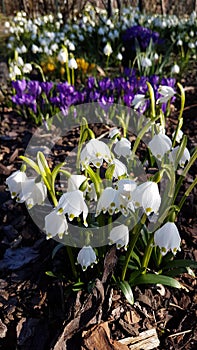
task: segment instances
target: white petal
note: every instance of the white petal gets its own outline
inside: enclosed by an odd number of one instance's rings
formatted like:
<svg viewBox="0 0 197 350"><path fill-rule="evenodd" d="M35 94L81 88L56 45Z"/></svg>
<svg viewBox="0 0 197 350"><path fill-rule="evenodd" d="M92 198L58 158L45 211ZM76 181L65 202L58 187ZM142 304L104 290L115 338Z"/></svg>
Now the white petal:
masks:
<svg viewBox="0 0 197 350"><path fill-rule="evenodd" d="M124 246L127 247L127 246L129 242L129 231L127 226L123 224L113 228L110 232L109 239L111 244L116 244L117 249L119 249Z"/></svg>
<svg viewBox="0 0 197 350"><path fill-rule="evenodd" d="M45 217L45 229L47 234L49 238L54 236L59 235L60 238L62 238L63 234L67 234L68 226L66 218L64 214L58 215L56 211L55 210L53 211Z"/></svg>
<svg viewBox="0 0 197 350"><path fill-rule="evenodd" d="M84 246L79 252L78 254L77 261L82 267L83 270L86 270L87 268L88 267L95 263L96 263L96 255L94 251L91 246Z"/></svg>
<svg viewBox="0 0 197 350"><path fill-rule="evenodd" d="M155 232L154 237L154 241L155 245L159 246L161 250L161 254L164 255L169 251L171 250L173 254L176 254L176 251L181 249L180 248L181 239L179 233L179 232L175 224L171 222L168 222L165 224L159 229Z"/></svg>
<svg viewBox="0 0 197 350"><path fill-rule="evenodd" d="M165 153L169 151L171 149L172 145L172 143L169 137L166 135L162 133L157 134L159 135L154 135L153 139L148 143L148 145L152 153L157 159L161 160Z"/></svg>

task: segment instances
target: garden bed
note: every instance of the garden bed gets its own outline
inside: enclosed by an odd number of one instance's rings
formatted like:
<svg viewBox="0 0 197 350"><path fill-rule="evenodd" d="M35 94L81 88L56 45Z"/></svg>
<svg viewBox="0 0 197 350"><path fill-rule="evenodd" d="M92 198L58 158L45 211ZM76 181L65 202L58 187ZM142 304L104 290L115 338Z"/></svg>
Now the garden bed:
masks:
<svg viewBox="0 0 197 350"><path fill-rule="evenodd" d="M110 277L115 264L117 253L112 249L105 266L102 279L97 281L93 291L89 294L81 291L69 293L68 285L63 279L46 275L46 271L52 271L56 276L60 273L65 274L68 266L64 259L63 249L52 260L51 255L56 243L52 240L46 241L45 235L41 233L32 221L24 204L15 204L11 198L9 192L5 192L5 178L20 166L21 161L18 156L23 154L30 137L36 131L36 126L17 116L13 111L5 110L1 115L1 161L0 165L1 179L0 189L1 221L0 234L1 258L0 263L1 273L0 288L1 317L0 337L1 349L16 349L16 343L19 349L63 349L66 340L66 349L94 349L98 344L98 335L101 343L107 349L122 349L118 341L130 337L136 337L144 331L155 329L161 343L155 349L182 349L191 350L196 348L197 341L196 324L196 280L188 273L184 273L177 279L183 284L184 288L180 290L162 286L135 287L133 291L135 303L132 307L118 289L113 289ZM182 250L177 254L178 258L197 260L196 237L196 210L195 191L189 197L179 217L178 223L182 240ZM196 125L195 114L197 110L196 103L196 89L190 86L187 90L186 104L184 115L184 131L188 136L190 149L195 146L196 134ZM182 192L192 182L195 171L194 166L183 185ZM175 123L176 119L172 115L169 119L169 123ZM103 322L99 328L91 328L99 323Z"/></svg>

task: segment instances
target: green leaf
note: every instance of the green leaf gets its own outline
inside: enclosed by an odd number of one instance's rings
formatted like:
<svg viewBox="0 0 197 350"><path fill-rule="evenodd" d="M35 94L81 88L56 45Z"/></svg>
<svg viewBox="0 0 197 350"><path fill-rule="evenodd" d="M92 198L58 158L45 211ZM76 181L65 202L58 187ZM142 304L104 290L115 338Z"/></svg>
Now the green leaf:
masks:
<svg viewBox="0 0 197 350"><path fill-rule="evenodd" d="M92 170L92 168L88 165L84 165L84 166L88 173L92 182L94 183L95 189L95 190L98 196L100 193L100 185L102 181L101 180L100 176Z"/></svg>
<svg viewBox="0 0 197 350"><path fill-rule="evenodd" d="M56 277L58 276L54 275L52 271L45 271L45 274L48 276L52 277Z"/></svg>
<svg viewBox="0 0 197 350"><path fill-rule="evenodd" d="M32 160L27 157L23 156L19 156L20 160L21 159L26 163L32 168L39 174L40 174L40 170L37 164Z"/></svg>
<svg viewBox="0 0 197 350"><path fill-rule="evenodd" d="M163 275L149 274L145 274L136 278L135 280L131 281L131 284L132 286L140 284L160 284L167 285L171 287L177 288L179 289L184 287L177 281L177 280L170 277Z"/></svg>
<svg viewBox="0 0 197 350"><path fill-rule="evenodd" d="M51 177L51 172L45 157L43 153L39 151L37 154L37 159L38 165L40 169L40 173L43 175L44 173L46 177L47 176L50 175Z"/></svg>
<svg viewBox="0 0 197 350"><path fill-rule="evenodd" d="M197 269L197 262L193 260L177 259L178 260L169 261L168 260L167 265L162 267L162 270L167 270L171 268L186 267L184 268L188 267Z"/></svg>
<svg viewBox="0 0 197 350"><path fill-rule="evenodd" d="M107 169L105 174L105 178L109 180L112 180L114 171L115 169L115 164L110 164L112 165L109 165Z"/></svg>
<svg viewBox="0 0 197 350"><path fill-rule="evenodd" d="M132 305L134 304L134 300L133 293L131 287L127 281L121 281L117 284L119 284L121 290L129 303Z"/></svg>
<svg viewBox="0 0 197 350"><path fill-rule="evenodd" d="M84 286L84 282L78 282L76 283L72 286L72 290L76 292L82 290L82 289Z"/></svg>
<svg viewBox="0 0 197 350"><path fill-rule="evenodd" d="M57 176L60 171L61 167L63 167L65 164L65 162L63 162L61 163L57 165L56 165L51 174L52 176L52 180L54 183Z"/></svg>
<svg viewBox="0 0 197 350"><path fill-rule="evenodd" d="M58 251L63 247L64 247L66 246L61 243L60 243L53 249L52 254L52 259L53 259Z"/></svg>

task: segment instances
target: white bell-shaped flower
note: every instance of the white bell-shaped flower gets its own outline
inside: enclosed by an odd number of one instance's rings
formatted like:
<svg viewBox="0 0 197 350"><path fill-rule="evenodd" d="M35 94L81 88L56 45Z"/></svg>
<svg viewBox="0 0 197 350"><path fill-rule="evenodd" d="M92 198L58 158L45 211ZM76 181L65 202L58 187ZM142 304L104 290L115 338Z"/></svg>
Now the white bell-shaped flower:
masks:
<svg viewBox="0 0 197 350"><path fill-rule="evenodd" d="M114 128L109 131L109 136L110 138L114 138L116 136L120 136L120 132L118 128Z"/></svg>
<svg viewBox="0 0 197 350"><path fill-rule="evenodd" d="M136 182L134 180L126 179L121 179L116 183L116 187L120 194L124 196L130 201L132 197L132 193L135 189L137 186Z"/></svg>
<svg viewBox="0 0 197 350"><path fill-rule="evenodd" d="M128 139L124 138L120 138L122 139L120 140L115 144L114 151L119 157L123 156L124 157L129 157L131 154L131 143Z"/></svg>
<svg viewBox="0 0 197 350"><path fill-rule="evenodd" d="M113 175L114 178L117 179L121 176L126 175L127 175L127 168L124 163L123 163L117 159L113 159L113 160L110 165L113 164L115 165L115 167Z"/></svg>
<svg viewBox="0 0 197 350"><path fill-rule="evenodd" d="M176 142L179 143L180 143L181 140L183 136L183 134L182 130L179 130L176 136ZM174 139L175 133L175 132L173 132L172 136Z"/></svg>
<svg viewBox="0 0 197 350"><path fill-rule="evenodd" d="M82 267L83 271L84 271L90 266L92 267L95 262L96 264L96 255L92 247L90 246L84 246L79 252L77 257L77 261Z"/></svg>
<svg viewBox="0 0 197 350"><path fill-rule="evenodd" d="M122 224L118 226L113 228L110 232L109 237L110 243L108 244L116 244L117 249L119 249L123 247L124 246L126 251L129 241L129 231L127 226L123 224Z"/></svg>
<svg viewBox="0 0 197 350"><path fill-rule="evenodd" d="M28 208L29 209L36 205L36 204L41 205L43 204L47 196L47 189L45 185L42 181L37 182L35 178L31 179L28 179L24 182L22 186L22 190L17 197L17 202L21 203L26 202L26 204Z"/></svg>
<svg viewBox="0 0 197 350"><path fill-rule="evenodd" d="M75 175L71 175L68 179L68 187L67 191L69 192L73 191L78 190L84 181L87 180L86 176L82 175L73 174Z"/></svg>
<svg viewBox="0 0 197 350"><path fill-rule="evenodd" d="M82 151L80 157L81 162L83 168L83 163L86 164L91 164L91 163L97 168L101 167L102 163L103 165L103 160L104 160L108 163L112 161L112 159L109 147L103 142L96 139L91 139L86 145Z"/></svg>
<svg viewBox="0 0 197 350"><path fill-rule="evenodd" d="M155 232L154 237L154 242L157 247L158 245L161 250L161 254L164 255L169 251L171 250L174 255L176 254L177 250L180 250L180 246L181 240L178 229L177 229L176 225L172 222L168 222L165 224L159 229Z"/></svg>
<svg viewBox="0 0 197 350"><path fill-rule="evenodd" d="M68 218L71 222L75 217L79 217L79 215L83 213L83 221L85 226L88 226L86 219L87 219L88 212L88 208L86 204L84 199L83 194L80 190L74 190L76 191L68 192L66 193L61 196L57 206L56 209L59 214L63 213L68 215Z"/></svg>
<svg viewBox="0 0 197 350"><path fill-rule="evenodd" d="M77 69L78 67L77 61L76 61L74 57L73 57L69 60L68 65L68 67L71 69Z"/></svg>
<svg viewBox="0 0 197 350"><path fill-rule="evenodd" d="M186 148L185 148L182 156L179 162L180 167L184 168L186 161L189 161L190 159L190 154L188 149ZM169 157L170 161L173 163L177 162L176 161L177 153L179 149L179 146L176 147L170 152Z"/></svg>
<svg viewBox="0 0 197 350"><path fill-rule="evenodd" d="M103 52L104 54L109 57L112 53L113 51L110 43L108 41L103 50Z"/></svg>
<svg viewBox="0 0 197 350"><path fill-rule="evenodd" d="M174 74L179 74L180 73L180 69L179 65L175 64L174 64L171 69L171 73Z"/></svg>
<svg viewBox="0 0 197 350"><path fill-rule="evenodd" d="M6 180L6 184L8 187L11 194L11 197L14 198L22 191L22 183L24 183L25 182L27 178L25 172L18 170L11 174Z"/></svg>
<svg viewBox="0 0 197 350"><path fill-rule="evenodd" d="M52 212L45 217L45 230L47 235L47 239L54 237L57 235L60 237L58 238L62 238L64 234L68 234L67 229L68 231L68 226L66 218L64 214L60 214L60 216L54 209Z"/></svg>
<svg viewBox="0 0 197 350"><path fill-rule="evenodd" d="M145 95L143 94L136 94L134 97L133 101L132 102L132 106L134 106L134 109L138 109L138 108L143 106L144 105L146 101L145 99Z"/></svg>
<svg viewBox="0 0 197 350"><path fill-rule="evenodd" d="M105 188L100 197L98 201L96 211L96 215L94 216L98 216L102 211L104 214L108 211L109 215L117 214L120 210L124 216L128 215L127 204L128 202L125 197L121 196L121 194L116 190L110 187L106 187L108 188Z"/></svg>
<svg viewBox="0 0 197 350"><path fill-rule="evenodd" d="M57 60L62 64L66 63L68 60L68 53L67 49L61 49L57 57Z"/></svg>
<svg viewBox="0 0 197 350"><path fill-rule="evenodd" d="M160 134L154 135L154 136L150 142L148 143L148 147L149 147L153 155L159 160L161 160L166 152L170 151L171 147L172 147L172 143L169 137L166 135L162 133L158 133Z"/></svg>
<svg viewBox="0 0 197 350"><path fill-rule="evenodd" d="M150 181L148 181L140 185L133 191L132 195L132 199L134 204L136 208L141 207L143 208L144 212L149 216L152 212L157 213L159 209L161 203L161 199L157 183Z"/></svg>
<svg viewBox="0 0 197 350"><path fill-rule="evenodd" d="M159 103L166 103L174 96L176 92L175 91L172 87L163 85L161 85L158 90L158 91L162 96L158 98L156 103L158 104Z"/></svg>

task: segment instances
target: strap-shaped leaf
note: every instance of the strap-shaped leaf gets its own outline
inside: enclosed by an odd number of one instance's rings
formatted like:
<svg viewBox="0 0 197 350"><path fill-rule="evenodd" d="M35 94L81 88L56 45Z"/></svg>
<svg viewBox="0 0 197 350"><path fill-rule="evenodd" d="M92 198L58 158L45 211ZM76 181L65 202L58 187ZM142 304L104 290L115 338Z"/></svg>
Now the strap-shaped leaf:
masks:
<svg viewBox="0 0 197 350"><path fill-rule="evenodd" d="M171 287L177 288L179 289L184 288L176 279L163 275L149 274L145 274L139 276L131 282L131 284L132 286L142 284L160 284L167 285Z"/></svg>
<svg viewBox="0 0 197 350"><path fill-rule="evenodd" d="M114 171L115 169L115 164L110 164L112 165L109 165L107 169L105 174L105 178L109 180L112 180Z"/></svg>
<svg viewBox="0 0 197 350"><path fill-rule="evenodd" d="M133 293L131 287L127 281L120 281L119 284L121 290L129 303L132 305L134 304L134 298Z"/></svg>
<svg viewBox="0 0 197 350"><path fill-rule="evenodd" d="M40 174L40 171L38 166L34 161L29 158L24 156L20 156L19 158L21 159L31 167L39 174Z"/></svg>

